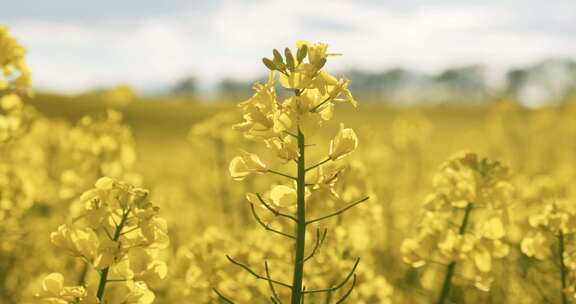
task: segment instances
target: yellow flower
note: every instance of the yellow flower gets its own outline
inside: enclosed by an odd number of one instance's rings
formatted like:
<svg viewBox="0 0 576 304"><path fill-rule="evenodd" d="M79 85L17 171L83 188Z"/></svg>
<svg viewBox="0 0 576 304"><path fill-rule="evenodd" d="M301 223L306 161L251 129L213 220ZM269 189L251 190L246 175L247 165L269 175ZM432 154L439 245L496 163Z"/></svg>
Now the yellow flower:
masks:
<svg viewBox="0 0 576 304"><path fill-rule="evenodd" d="M521 242L521 251L525 254L530 257L534 257L540 260L545 260L551 256L551 249L550 251L551 240L549 239L540 231L535 232L531 231Z"/></svg>
<svg viewBox="0 0 576 304"><path fill-rule="evenodd" d="M434 184L435 192L427 196L425 202L426 211L418 227L418 235L404 244L402 253L405 262L410 263L418 260L417 250L423 250L432 260L444 263L455 263L459 266L461 276L470 282L474 282L475 288L488 291L493 280L492 270L495 259L502 258L509 254L510 248L503 240L506 233L502 218L506 211L501 209L506 205L499 202L503 199L500 194L495 195L507 181L506 168L499 163L480 157L473 153L464 153L452 158L442 165L439 172L434 176ZM485 211L490 213L485 214L475 211L479 206L486 207ZM431 248L420 249L422 243L426 243ZM455 216L460 219L455 221Z"/></svg>
<svg viewBox="0 0 576 304"><path fill-rule="evenodd" d="M26 50L10 34L7 27L0 25L0 90L6 89L8 87L25 90L31 86L31 77L30 72L25 62Z"/></svg>
<svg viewBox="0 0 576 304"><path fill-rule="evenodd" d="M58 273L51 273L45 277L42 283L42 288L43 294L47 295L51 295L56 297L59 296L62 289L64 285L64 278L62 274Z"/></svg>
<svg viewBox="0 0 576 304"><path fill-rule="evenodd" d="M110 304L152 304L155 298L154 294L150 291L145 283L141 281L127 281L125 282L115 282L114 284L110 284L110 288L107 288L106 292L104 295L103 303Z"/></svg>
<svg viewBox="0 0 576 304"><path fill-rule="evenodd" d="M501 219L497 217L494 217L484 223L483 231L482 235L486 238L490 239L491 240L498 240L504 237L505 233L503 224Z"/></svg>
<svg viewBox="0 0 576 304"><path fill-rule="evenodd" d="M95 233L90 229L75 229L65 225L60 225L57 231L50 234L50 241L56 246L66 250L72 255L90 260L95 256L99 245L99 240Z"/></svg>
<svg viewBox="0 0 576 304"><path fill-rule="evenodd" d="M493 284L494 279L492 276L485 274L478 274L474 279L474 286L478 289L482 291L489 292L491 288L492 282Z"/></svg>
<svg viewBox="0 0 576 304"><path fill-rule="evenodd" d="M231 175L234 180L242 180L248 176L253 173L264 173L268 170L266 166L260 159L257 155L242 151L240 156L233 158L230 164L229 169Z"/></svg>
<svg viewBox="0 0 576 304"><path fill-rule="evenodd" d="M452 230L447 230L442 240L438 244L438 248L442 254L446 256L449 260L453 260L459 257L460 252L460 248L463 242L463 236L458 234Z"/></svg>
<svg viewBox="0 0 576 304"><path fill-rule="evenodd" d="M159 282L165 279L168 273L168 269L166 263L162 261L154 261L148 265L146 269L136 275L136 278L149 284L159 284Z"/></svg>
<svg viewBox="0 0 576 304"><path fill-rule="evenodd" d="M287 136L283 138L276 137L266 141L267 146L276 152L277 156L286 162L298 159L299 153L297 143L295 139L291 136Z"/></svg>
<svg viewBox="0 0 576 304"><path fill-rule="evenodd" d="M480 271L485 273L489 272L492 268L492 258L489 251L484 248L476 248L473 252L474 261L476 266Z"/></svg>
<svg viewBox="0 0 576 304"><path fill-rule="evenodd" d="M100 243L98 249L98 253L93 263L95 268L99 269L103 269L107 267L118 261L124 255L126 251L121 248L121 243L116 241L111 240L107 238L103 238Z"/></svg>
<svg viewBox="0 0 576 304"><path fill-rule="evenodd" d="M434 186L438 192L443 193L453 206L459 208L464 208L470 203L485 205L493 209L501 209L505 207L502 201L504 192L509 192L508 181L508 168L498 162L483 158L474 153L464 152L456 155L442 165L439 172L434 176Z"/></svg>
<svg viewBox="0 0 576 304"><path fill-rule="evenodd" d="M333 85L329 85L328 87L329 91L328 93L330 97L330 98L334 99L340 96L344 96L342 100L346 102L351 104L352 106L357 107L358 105L357 101L354 99L351 93L348 88L350 82L351 81L345 78L341 78Z"/></svg>
<svg viewBox="0 0 576 304"><path fill-rule="evenodd" d="M278 185L273 187L270 192L270 198L275 205L282 207L288 207L296 205L296 192L294 188L287 186L282 185Z"/></svg>
<svg viewBox="0 0 576 304"><path fill-rule="evenodd" d="M424 266L426 264L426 260L421 256L422 251L420 242L416 239L405 239L401 245L400 251L404 262L411 265L412 267L417 268Z"/></svg>
<svg viewBox="0 0 576 304"><path fill-rule="evenodd" d="M282 120L280 119L279 110L274 87L275 79L275 72L270 72L268 81L266 85L256 84L254 86L255 94L247 100L238 105L244 112L243 116L244 122L234 125L233 129L246 132L249 136L261 138L267 138L274 137L279 130L282 130L281 125Z"/></svg>
<svg viewBox="0 0 576 304"><path fill-rule="evenodd" d="M318 68L322 68L324 65L328 56L327 52L328 46L327 44L323 43L312 44L306 41L297 41L297 48L300 49L306 46L307 50L309 63L317 67Z"/></svg>
<svg viewBox="0 0 576 304"><path fill-rule="evenodd" d="M330 143L329 155L330 159L335 160L339 159L347 155L352 152L356 149L358 145L358 141L357 137L355 133L352 129L348 128L344 128L344 124L340 124L340 129L338 133L335 137Z"/></svg>
<svg viewBox="0 0 576 304"><path fill-rule="evenodd" d="M312 108L314 107L315 101L313 96L309 94L305 94L301 96L293 96L286 99L282 104L282 110L287 118L286 120L291 122L290 125L294 124L307 136L316 132L325 120L321 114L316 112L311 112Z"/></svg>
<svg viewBox="0 0 576 304"><path fill-rule="evenodd" d="M492 247L492 255L496 258L502 258L508 255L510 250L510 246L506 244L499 240L494 240L491 245Z"/></svg>
<svg viewBox="0 0 576 304"><path fill-rule="evenodd" d="M291 89L304 89L310 87L313 80L317 75L317 67L311 64L300 64L295 70L291 72L287 75L283 74L280 75L280 83L284 88Z"/></svg>
<svg viewBox="0 0 576 304"><path fill-rule="evenodd" d="M7 95L0 97L0 108L4 111L10 111L18 108L22 106L22 102L20 97L18 95L14 94L7 94Z"/></svg>
<svg viewBox="0 0 576 304"><path fill-rule="evenodd" d="M41 290L36 296L40 301L40 303L49 304L64 304L81 303L86 303L82 301L86 297L87 291L83 286L78 286L64 287L64 278L62 274L58 273L52 273L43 278Z"/></svg>
<svg viewBox="0 0 576 304"><path fill-rule="evenodd" d="M99 179L98 179L95 184L95 188L100 190L104 190L104 191L113 189L114 185L115 186L115 180L109 177L103 177Z"/></svg>
<svg viewBox="0 0 576 304"><path fill-rule="evenodd" d="M170 241L168 235L168 226L166 220L162 218L155 216L151 218L146 220L142 220L138 223L143 236L146 238L146 244L151 248L157 248L162 249L168 247Z"/></svg>
<svg viewBox="0 0 576 304"><path fill-rule="evenodd" d="M321 96L328 95L332 97L337 97L335 96L339 94L332 95L327 93L331 90L329 89L337 86L339 81L338 79L324 70L322 70L318 72L318 76L314 80L314 86Z"/></svg>

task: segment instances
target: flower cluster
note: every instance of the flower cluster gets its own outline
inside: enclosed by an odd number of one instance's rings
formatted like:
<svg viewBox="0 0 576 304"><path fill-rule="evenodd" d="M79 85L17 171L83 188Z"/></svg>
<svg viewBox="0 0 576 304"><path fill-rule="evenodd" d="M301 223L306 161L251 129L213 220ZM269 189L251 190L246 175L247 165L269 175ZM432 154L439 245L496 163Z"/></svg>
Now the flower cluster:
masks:
<svg viewBox="0 0 576 304"><path fill-rule="evenodd" d="M0 72L0 93L4 90L26 90L30 88L31 84L31 76L25 61L26 50L17 42L15 38L11 36L7 27L0 25L0 68L3 72Z"/></svg>
<svg viewBox="0 0 576 304"><path fill-rule="evenodd" d="M562 280L561 285L563 289L561 295L568 298L572 301L576 300L576 253L573 249L569 250L564 248L562 248L566 250L563 255L561 262L561 267L563 263L564 269L561 273L561 278ZM569 304L568 300L565 301Z"/></svg>
<svg viewBox="0 0 576 304"><path fill-rule="evenodd" d="M572 202L565 200L553 200L544 204L542 210L535 214L530 215L528 219L530 228L522 240L520 246L523 254L541 261L553 261L552 265L557 265L560 279L562 303L568 303L567 297L574 299L576 298L576 260L574 254L574 246L572 245L576 228L576 211Z"/></svg>
<svg viewBox="0 0 576 304"><path fill-rule="evenodd" d="M0 143L5 142L19 134L23 133L29 120L31 110L23 104L18 93L29 90L31 85L31 76L26 64L25 59L26 50L10 34L7 27L0 25Z"/></svg>
<svg viewBox="0 0 576 304"><path fill-rule="evenodd" d="M131 130L124 125L122 121L122 113L110 110L101 118L93 118L89 116L83 117L75 128L71 130L69 142L72 144L72 153L79 159L93 159L100 165L93 170L107 176L121 176L128 169L132 166L135 161L135 155Z"/></svg>
<svg viewBox="0 0 576 304"><path fill-rule="evenodd" d="M41 289L39 295L45 303L64 304L73 303L78 303L79 299L82 299L86 297L86 289L82 286L74 286L68 287L64 286L64 276L60 273L51 273L44 278ZM89 303L91 302L84 301L81 303ZM93 301L91 303L97 303L99 302Z"/></svg>
<svg viewBox="0 0 576 304"><path fill-rule="evenodd" d="M99 177L104 176L130 181L135 184L139 183L139 177L132 171L136 158L133 136L130 129L123 123L122 113L108 109L103 116L85 116L73 127L67 133L61 144L65 154L69 159L63 160L67 163L74 165L62 172L60 196L64 199L70 199L80 194L91 186Z"/></svg>
<svg viewBox="0 0 576 304"><path fill-rule="evenodd" d="M0 254L12 251L17 244L18 239L22 238L21 219L29 208L33 205L35 196L35 188L25 172L7 164L0 163L0 223Z"/></svg>
<svg viewBox="0 0 576 304"><path fill-rule="evenodd" d="M529 219L530 230L525 235L521 242L521 251L529 257L533 257L539 260L546 260L553 256L552 244L553 246L562 233L563 238L567 238L576 231L576 211L571 202L564 200L553 201L544 205L542 209L539 213L531 215Z"/></svg>
<svg viewBox="0 0 576 304"><path fill-rule="evenodd" d="M401 249L404 261L415 267L421 267L430 262L437 262L445 265L458 264L462 271L461 275L481 290L488 290L493 279L491 275L494 260L507 256L510 248L505 242L505 230L504 226L506 205L511 193L511 187L508 180L508 169L500 163L483 158L471 153L465 153L452 158L442 166L434 179L435 192L426 198L424 215L418 227L418 232L416 236L405 240L402 244Z"/></svg>
<svg viewBox="0 0 576 304"><path fill-rule="evenodd" d="M190 130L188 136L189 141L193 143L200 140L200 141L209 140L221 142L224 144L237 144L239 140L236 133L230 128L230 124L236 121L238 115L233 112L223 112L210 117L194 125Z"/></svg>
<svg viewBox="0 0 576 304"><path fill-rule="evenodd" d="M199 163L198 170L205 169L205 172L197 172L205 177L201 180L194 178L193 187L197 188L197 192L203 192L203 189L213 189L212 193L209 193L210 197L214 198L220 205L219 211L222 218L221 221L225 224L231 224L230 219L234 217L236 209L231 208L230 199L235 196L234 190L227 175L228 161L231 153L237 149L229 149L229 147L238 145L243 139L229 126L238 120L238 114L234 112L221 112L193 125L188 134L188 140L195 151L201 150L210 152L193 157ZM206 163L213 165L207 165L201 166Z"/></svg>
<svg viewBox="0 0 576 304"><path fill-rule="evenodd" d="M285 131L300 129L305 135L311 135L325 122L332 118L336 101L346 101L357 107L357 103L353 98L348 88L349 81L345 78L338 79L323 70L327 57L331 55L326 53L327 49L327 44L318 44L314 45L306 42L299 42L297 56L293 55L289 49L285 50L286 64L279 52L275 51L273 60L263 59L266 66L271 69L267 83L254 85L255 94L248 100L239 104L244 113L244 121L234 126L236 130L243 131L247 137L263 139L272 147L281 146L285 150L295 146L292 140L288 139L289 135ZM283 88L297 92L298 93L281 101L277 99L276 89L277 71L280 75L278 80ZM308 63L305 59L308 54Z"/></svg>
<svg viewBox="0 0 576 304"><path fill-rule="evenodd" d="M268 298L267 286L250 284L251 275L235 265L231 264L221 253L225 250L230 250L229 254L233 254L236 258L248 261L252 263L258 263L264 256L270 260L282 257L285 248L272 240L263 237L263 232L256 230L244 231L242 240L236 238L216 227L210 227L189 244L178 249L174 258L174 262L171 266L174 270L171 274L172 279L167 289L169 302L200 303L219 303L217 295L210 291L215 287L241 303L257 303ZM280 281L286 278L275 276Z"/></svg>
<svg viewBox="0 0 576 304"><path fill-rule="evenodd" d="M11 93L4 96L0 95L0 144L16 139L26 133L34 115L33 110L24 104L18 95Z"/></svg>
<svg viewBox="0 0 576 304"><path fill-rule="evenodd" d="M97 181L94 188L84 193L81 199L85 206L84 213L78 221L82 221L84 226L63 224L49 236L53 244L73 256L83 260L99 273L99 278L89 282L83 286L63 287L62 276L58 274L51 274L45 278L42 291L38 295L42 303L95 303L131 303L138 304L151 303L155 296L147 287L157 285L167 274L166 264L158 258L160 250L169 246L166 221L158 216L159 209L150 203L148 191L104 176Z"/></svg>

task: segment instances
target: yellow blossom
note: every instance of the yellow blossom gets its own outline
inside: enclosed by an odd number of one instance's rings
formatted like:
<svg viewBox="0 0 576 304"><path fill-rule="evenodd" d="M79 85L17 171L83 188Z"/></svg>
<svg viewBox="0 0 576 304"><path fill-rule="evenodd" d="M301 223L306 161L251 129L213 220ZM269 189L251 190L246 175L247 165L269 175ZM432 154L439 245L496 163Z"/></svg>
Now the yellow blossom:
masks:
<svg viewBox="0 0 576 304"><path fill-rule="evenodd" d="M266 166L260 159L257 155L242 151L240 156L235 157L231 162L229 168L230 174L234 180L241 180L253 173L264 173L268 170Z"/></svg>
<svg viewBox="0 0 576 304"><path fill-rule="evenodd" d="M358 145L358 141L357 137L355 133L352 129L348 128L344 128L344 124L340 124L340 129L338 133L335 137L330 143L329 155L332 160L337 160L347 155L352 152L356 149Z"/></svg>

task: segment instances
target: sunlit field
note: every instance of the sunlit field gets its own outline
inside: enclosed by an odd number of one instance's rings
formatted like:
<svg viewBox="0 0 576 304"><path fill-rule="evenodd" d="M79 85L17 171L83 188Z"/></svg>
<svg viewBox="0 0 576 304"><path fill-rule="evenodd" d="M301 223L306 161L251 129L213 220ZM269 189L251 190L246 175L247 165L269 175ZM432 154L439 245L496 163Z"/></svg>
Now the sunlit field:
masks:
<svg viewBox="0 0 576 304"><path fill-rule="evenodd" d="M91 94L63 95L37 92L31 88L34 71L27 68L25 50L5 27L0 27L0 64L5 72L0 78L0 303L93 304L203 303L367 303L571 303L576 300L576 203L576 96L554 105L526 109L514 97L498 96L486 103L437 103L406 105L379 102L349 89L346 75L329 75L331 61L339 60L325 44L299 42L288 50L266 54L261 69L270 77L254 87L254 95L246 100L191 101L184 97L138 97L126 86Z"/></svg>

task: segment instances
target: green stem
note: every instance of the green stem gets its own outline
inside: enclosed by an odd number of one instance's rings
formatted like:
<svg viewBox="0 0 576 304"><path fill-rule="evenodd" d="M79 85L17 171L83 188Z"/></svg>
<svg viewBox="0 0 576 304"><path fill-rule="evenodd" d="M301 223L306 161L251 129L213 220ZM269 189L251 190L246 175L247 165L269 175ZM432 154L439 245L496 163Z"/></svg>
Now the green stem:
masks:
<svg viewBox="0 0 576 304"><path fill-rule="evenodd" d="M295 250L296 250L294 265L292 290L291 301L292 304L300 304L302 297L302 286L304 267L305 239L306 227L305 193L305 176L306 172L305 163L305 140L304 135L299 128L297 137L299 152L297 174L297 215L296 238Z"/></svg>
<svg viewBox="0 0 576 304"><path fill-rule="evenodd" d="M228 190L226 185L227 177L225 175L226 169L225 150L224 152L225 147L222 139L214 139L215 160L215 164L216 168L217 176L218 191L222 214L224 224L233 224L230 222L225 222L233 218L228 207L229 199L229 195Z"/></svg>
<svg viewBox="0 0 576 304"><path fill-rule="evenodd" d="M84 262L84 263L81 270L77 285L82 286L86 285L85 284L87 273L89 268L89 264L88 262Z"/></svg>
<svg viewBox="0 0 576 304"><path fill-rule="evenodd" d="M331 158L328 158L324 160L315 165L312 166L306 169L306 171L309 171L314 169L322 165L331 160Z"/></svg>
<svg viewBox="0 0 576 304"><path fill-rule="evenodd" d="M110 267L108 266L101 271L99 283L97 291L97 298L98 298L100 302L102 302L106 285ZM120 222L116 227L113 238L113 241L116 242L118 241L120 237L128 216L130 209L129 208L122 214L122 218Z"/></svg>
<svg viewBox="0 0 576 304"><path fill-rule="evenodd" d="M566 286L566 268L563 255L565 251L565 246L564 235L561 229L558 236L559 240L559 253L558 251L560 262L561 286L562 287L561 292L562 300L562 304L567 304L568 302L565 292Z"/></svg>
<svg viewBox="0 0 576 304"><path fill-rule="evenodd" d="M439 304L444 304L448 297L450 291L451 283L452 278L455 272L456 262L452 261L449 265L445 276L442 288L439 298L437 302ZM462 235L465 233L469 220L470 214L473 208L473 203L469 203L466 207L464 217L459 229L459 234Z"/></svg>
<svg viewBox="0 0 576 304"><path fill-rule="evenodd" d="M322 106L328 102L333 98L331 97L329 97L327 98L317 105L310 110L310 112L314 112L320 108Z"/></svg>

